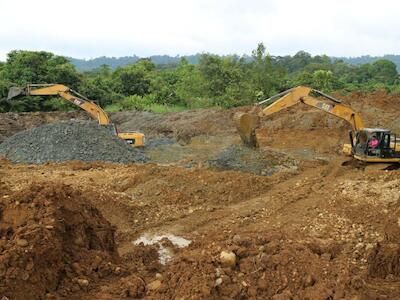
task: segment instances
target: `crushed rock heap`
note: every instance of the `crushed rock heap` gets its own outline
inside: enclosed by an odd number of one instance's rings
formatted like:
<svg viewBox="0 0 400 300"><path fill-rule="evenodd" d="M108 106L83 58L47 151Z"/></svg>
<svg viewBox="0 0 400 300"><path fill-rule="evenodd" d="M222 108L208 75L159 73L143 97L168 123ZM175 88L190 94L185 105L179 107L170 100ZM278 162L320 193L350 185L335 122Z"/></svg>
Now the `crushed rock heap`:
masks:
<svg viewBox="0 0 400 300"><path fill-rule="evenodd" d="M0 155L16 163L28 163L61 162L73 160L77 160L89 162L98 161L102 161L118 163L141 162L145 162L146 158L142 150L134 148L127 144L116 136L111 134L108 129L93 122L83 121L67 121L58 123L48 124L28 130L20 132L10 137L0 144Z"/></svg>

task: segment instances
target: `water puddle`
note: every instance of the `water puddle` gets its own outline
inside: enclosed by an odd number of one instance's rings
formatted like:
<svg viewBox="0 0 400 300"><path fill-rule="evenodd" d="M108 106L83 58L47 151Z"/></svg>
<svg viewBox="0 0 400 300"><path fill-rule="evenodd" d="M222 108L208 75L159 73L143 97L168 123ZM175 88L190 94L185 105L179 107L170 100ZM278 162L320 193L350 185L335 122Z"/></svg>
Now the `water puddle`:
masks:
<svg viewBox="0 0 400 300"><path fill-rule="evenodd" d="M186 247L190 245L191 241L186 239L182 237L171 234L157 235L153 235L153 236L145 234L133 242L133 244L138 245L142 243L145 245L158 245L159 249L158 251L160 263L164 265L173 258L173 250L167 246L163 245L162 240L166 239L170 241L174 246L178 248L182 248Z"/></svg>

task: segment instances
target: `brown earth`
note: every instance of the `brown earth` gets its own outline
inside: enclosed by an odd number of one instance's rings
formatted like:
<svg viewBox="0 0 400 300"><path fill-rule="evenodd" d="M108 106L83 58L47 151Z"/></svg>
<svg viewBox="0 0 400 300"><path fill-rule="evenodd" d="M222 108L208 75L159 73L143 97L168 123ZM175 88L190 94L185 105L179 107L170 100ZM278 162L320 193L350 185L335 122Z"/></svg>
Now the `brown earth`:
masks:
<svg viewBox="0 0 400 300"><path fill-rule="evenodd" d="M151 136L179 138L181 129L190 133L182 144L176 143L149 150L158 164L118 164L70 162L61 164L15 165L3 160L0 164L0 295L13 299L122 299L130 298L171 299L398 299L400 294L400 171L369 171L341 166L340 144L346 142L348 126L344 123L313 109L299 107L275 115L269 120L264 120L265 146L294 156L299 162L298 168L292 172L281 171L269 176L233 171L217 171L206 168L206 161L231 144L239 143L229 118L234 111L202 110L158 116L127 112L111 116L123 129L139 129ZM363 107L361 112L368 125L400 129L395 109L400 99L378 93L365 96L356 94L344 97L354 107ZM143 236L160 237L153 245L132 243ZM191 241L189 246L180 248L174 241L179 236ZM161 265L159 258L166 249L171 259ZM227 251L232 259L226 262L220 254ZM189 130L192 126L198 129L194 134ZM126 128L136 122L141 126ZM197 162L187 167L187 161Z"/></svg>
<svg viewBox="0 0 400 300"><path fill-rule="evenodd" d="M59 183L46 182L38 184L31 184L25 189L13 193L5 186L2 191L0 234L1 247L0 266L0 294L15 299L37 299L51 296L54 291L61 295L66 295L71 291L86 287L90 280L104 277L110 273L115 272L116 268L112 263L116 261L117 253L113 235L115 229L102 217L97 209L91 206L81 193L70 186Z"/></svg>

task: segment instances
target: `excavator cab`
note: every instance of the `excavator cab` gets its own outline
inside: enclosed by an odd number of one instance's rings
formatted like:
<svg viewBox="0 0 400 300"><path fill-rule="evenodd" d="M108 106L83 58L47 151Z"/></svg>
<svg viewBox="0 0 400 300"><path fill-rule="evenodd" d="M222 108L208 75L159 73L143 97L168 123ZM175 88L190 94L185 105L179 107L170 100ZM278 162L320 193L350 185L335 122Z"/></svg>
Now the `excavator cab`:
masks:
<svg viewBox="0 0 400 300"><path fill-rule="evenodd" d="M356 132L354 137L353 132L350 132L350 140L352 143L352 151L354 156L358 159L363 161L372 162L380 162L384 160L392 159L398 161L400 157L400 152L397 145L399 142L396 137L390 130L378 128L365 128Z"/></svg>

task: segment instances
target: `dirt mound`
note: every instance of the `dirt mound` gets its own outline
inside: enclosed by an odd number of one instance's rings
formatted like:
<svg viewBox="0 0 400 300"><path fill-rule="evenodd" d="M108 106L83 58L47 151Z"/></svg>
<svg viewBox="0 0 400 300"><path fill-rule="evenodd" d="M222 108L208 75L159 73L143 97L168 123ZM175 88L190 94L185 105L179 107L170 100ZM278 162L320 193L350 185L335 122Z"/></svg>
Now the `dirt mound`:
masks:
<svg viewBox="0 0 400 300"><path fill-rule="evenodd" d="M194 299L349 299L353 296L362 297L357 299L363 299L363 283L362 279L353 281L346 266L335 260L336 252L321 252L315 251L309 242L300 240L291 240L286 233L270 232L256 234L248 232L240 234L220 236L212 242L206 239L195 242L176 256L171 264L166 268L162 282L156 290L147 292L148 298L171 299L186 298L189 294Z"/></svg>
<svg viewBox="0 0 400 300"><path fill-rule="evenodd" d="M374 192L378 195L377 199L381 198L385 199L388 204L386 206L391 213L385 218L384 231L384 238L382 242L377 244L376 246L370 254L368 258L368 271L370 276L384 279L386 278L390 279L394 277L400 278L400 218L399 220L400 206L399 195L398 190L399 180L395 180L391 181L388 181L380 185L379 189L376 187L380 182L370 184L371 193Z"/></svg>
<svg viewBox="0 0 400 300"><path fill-rule="evenodd" d="M33 129L20 132L9 138L0 145L0 154L13 162L34 163L41 163L51 161L56 162L60 162L72 160L90 161L102 161L122 163L137 162L145 162L145 157L141 150L132 148L116 136L111 134L108 129L93 122L77 121L64 122L44 125Z"/></svg>
<svg viewBox="0 0 400 300"><path fill-rule="evenodd" d="M146 112L138 112L134 111L126 112L120 112L111 114L112 120L119 125L122 130L138 130L149 136L162 136L173 137L187 144L192 137L204 134L211 134L213 135L228 132L234 133L235 129L231 118L234 110L228 110L211 108L205 109L191 110L180 112L163 114L163 115Z"/></svg>
<svg viewBox="0 0 400 300"><path fill-rule="evenodd" d="M392 110L396 111L400 99L399 95L392 95L388 94L385 90L380 90L368 93L357 91L353 92L348 95L340 95L339 98L344 100L345 103L352 106L356 106L361 108L374 107L388 111Z"/></svg>
<svg viewBox="0 0 400 300"><path fill-rule="evenodd" d="M285 170L288 171L294 171L298 169L298 162L285 153L274 150L270 148L253 149L240 145L233 145L223 150L217 157L217 158L208 162L210 166L219 170L233 170L254 173L260 175L271 175L274 173Z"/></svg>
<svg viewBox="0 0 400 300"><path fill-rule="evenodd" d="M3 188L1 193L2 201L0 207L0 294L13 299L42 299L48 294L66 295L72 291L90 288L91 282L113 273L116 267L113 262L118 259L114 240L114 228L105 220L97 209L88 204L79 191L73 189L67 185L50 182L46 184L32 184L29 188L13 194Z"/></svg>

